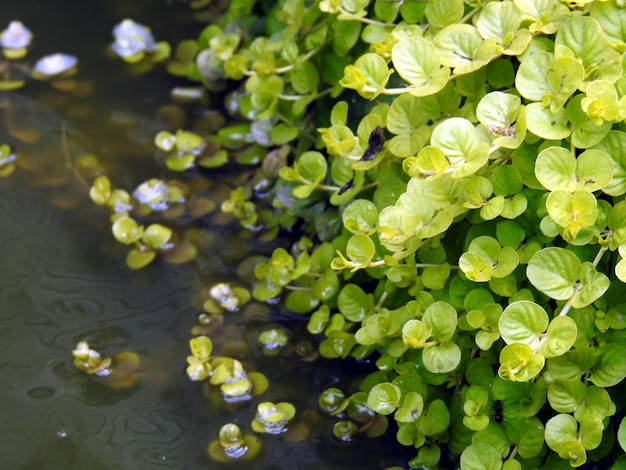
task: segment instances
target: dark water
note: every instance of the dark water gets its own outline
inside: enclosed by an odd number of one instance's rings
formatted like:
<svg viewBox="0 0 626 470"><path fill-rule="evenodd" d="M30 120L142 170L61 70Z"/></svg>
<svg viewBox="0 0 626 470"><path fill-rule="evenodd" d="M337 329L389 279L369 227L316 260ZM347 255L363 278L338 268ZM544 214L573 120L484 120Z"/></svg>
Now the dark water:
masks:
<svg viewBox="0 0 626 470"><path fill-rule="evenodd" d="M59 51L79 56L79 79L89 85L90 92L80 96L55 91L46 84L30 83L22 90L0 96L0 143L11 142L21 151L22 164L13 175L0 181L0 469L223 469L381 469L399 463L394 457L394 438L340 445L328 437L331 421L316 415L315 406L319 392L330 385L349 385L353 371L334 362L318 361L309 364L290 357L267 359L251 351L246 358L270 379L270 389L260 397L236 408L215 404L202 397L201 385L191 382L184 372L191 330L200 311L193 301L201 287L233 273L233 254L250 252L255 243L235 238L221 226L206 220L198 226L213 238L213 247L194 264L174 265L159 263L135 274L124 266L124 249L112 240L107 214L90 203L85 185L67 163L87 151L97 154L115 184L129 190L144 179L159 176L151 137L164 126L155 113L158 106L168 102L169 87L176 82L160 69L141 77L129 76L123 64L106 56L112 26L127 16L151 26L156 38L172 41L194 35L201 26L193 24L185 3L160 1L2 0L0 7L0 29L16 18L24 22L35 34L32 58ZM236 421L247 432L258 401L293 401L299 414L310 415L310 437L300 442L287 442L279 436L264 437L262 454L251 462L222 465L210 461L205 450L223 424ZM86 377L73 368L71 352L78 340L87 340L106 356L132 349L142 358L136 386L114 391ZM233 320L232 337L251 338L265 323L285 318L279 311L262 314L252 322ZM216 194L224 191L215 183ZM25 142L24 135L37 137Z"/></svg>

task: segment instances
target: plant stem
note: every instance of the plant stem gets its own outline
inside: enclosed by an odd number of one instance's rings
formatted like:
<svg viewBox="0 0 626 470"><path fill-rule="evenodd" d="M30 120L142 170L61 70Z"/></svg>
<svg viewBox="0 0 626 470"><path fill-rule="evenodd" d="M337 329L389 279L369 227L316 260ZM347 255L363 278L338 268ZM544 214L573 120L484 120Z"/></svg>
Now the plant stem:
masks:
<svg viewBox="0 0 626 470"><path fill-rule="evenodd" d="M289 72L294 68L295 64L289 64L291 65L281 67L274 69L273 73L279 74L283 74ZM303 63L307 61L316 54L319 50L319 48L315 48L310 51L301 57L299 63Z"/></svg>
<svg viewBox="0 0 626 470"><path fill-rule="evenodd" d="M283 287L287 290L296 291L311 291L312 289L311 287L299 286L286 285Z"/></svg>
<svg viewBox="0 0 626 470"><path fill-rule="evenodd" d="M362 22L362 23L374 25L386 27L392 27L396 26L395 24L391 23L386 23L374 20L372 20L368 18L358 17L352 14L343 8L339 6L339 11L343 14L347 15L352 17L351 20Z"/></svg>

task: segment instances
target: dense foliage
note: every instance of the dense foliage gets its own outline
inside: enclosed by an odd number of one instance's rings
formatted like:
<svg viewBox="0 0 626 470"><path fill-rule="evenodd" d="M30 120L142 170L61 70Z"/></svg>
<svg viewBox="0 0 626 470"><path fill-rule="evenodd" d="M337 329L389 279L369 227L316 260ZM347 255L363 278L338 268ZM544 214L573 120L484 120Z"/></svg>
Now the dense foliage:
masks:
<svg viewBox="0 0 626 470"><path fill-rule="evenodd" d="M198 36L176 46L168 71L226 96L223 106L238 123L207 132L188 130L161 133L154 139L172 173L235 163L249 165L250 181L234 190L221 208L265 240L287 229L299 236L293 246L277 249L254 268L253 298L260 302L282 299L290 310L308 316L308 331L319 338L319 353L326 358L373 360L378 370L363 380L360 392L349 397L333 388L319 398L322 408L338 417L335 435L345 440L358 431L346 409L365 408L396 421L398 442L416 449L411 468L439 468L443 459L459 459L463 470L578 467L592 461L622 469L625 441L623 380L626 376L626 260L626 74L626 6L622 0L595 1L523 0L430 0L426 1L306 0L209 2L196 0L192 5L213 21ZM156 224L144 228L128 215L130 194L111 189L108 179L99 179L91 190L94 201L112 208L115 238L134 247L128 265L141 268L172 243L171 230ZM150 196L171 203L184 199L180 187L160 182ZM197 87L177 92L191 101L204 97ZM249 300L241 291L230 300Z"/></svg>

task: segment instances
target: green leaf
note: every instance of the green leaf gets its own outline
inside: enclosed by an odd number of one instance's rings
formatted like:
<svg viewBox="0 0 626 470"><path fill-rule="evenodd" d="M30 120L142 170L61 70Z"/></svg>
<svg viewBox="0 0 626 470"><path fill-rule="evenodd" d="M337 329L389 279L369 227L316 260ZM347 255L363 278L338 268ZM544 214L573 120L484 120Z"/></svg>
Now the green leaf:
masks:
<svg viewBox="0 0 626 470"><path fill-rule="evenodd" d="M287 309L297 313L305 314L310 312L319 306L320 301L320 297L316 295L311 291L290 291L285 301Z"/></svg>
<svg viewBox="0 0 626 470"><path fill-rule="evenodd" d="M605 152L597 150L586 150L576 158L570 151L562 147L551 146L541 151L537 157L535 169L537 178L543 186L551 191L562 190L570 192L577 190L592 192L607 186L612 179L613 171L613 164L610 158Z"/></svg>
<svg viewBox="0 0 626 470"><path fill-rule="evenodd" d="M579 380L580 377L584 372L592 367L596 361L596 352L587 348L578 348L570 351L559 357L551 358L547 362L547 367L548 371L553 378L558 381L573 379Z"/></svg>
<svg viewBox="0 0 626 470"><path fill-rule="evenodd" d="M430 372L437 373L448 373L453 371L460 363L462 354L460 348L457 344L450 341L444 341L437 345L425 348L423 351L422 358L424 365Z"/></svg>
<svg viewBox="0 0 626 470"><path fill-rule="evenodd" d="M564 354L571 348L575 341L577 336L577 328L574 320L569 317L559 316L551 321L546 333L547 338L540 347L539 351L544 357L549 358L556 357Z"/></svg>
<svg viewBox="0 0 626 470"><path fill-rule="evenodd" d="M210 338L205 336L199 336L188 341L192 355L198 359L203 362L208 361L211 356L212 351L213 347L212 342Z"/></svg>
<svg viewBox="0 0 626 470"><path fill-rule="evenodd" d="M498 278L503 278L510 274L517 266L519 262L519 258L514 249L508 247L502 248L496 239L486 236L482 236L472 240L468 248L468 252L463 254L459 260L459 266L470 280L477 282L484 282L489 280L493 277Z"/></svg>
<svg viewBox="0 0 626 470"><path fill-rule="evenodd" d="M580 422L585 415L593 415L601 420L615 413L615 404L612 402L611 397L606 389L591 385L586 388L586 394L574 413L574 417Z"/></svg>
<svg viewBox="0 0 626 470"><path fill-rule="evenodd" d="M272 129L270 135L271 140L273 144L280 145L287 143L297 138L299 134L299 129L295 126L283 123L277 123Z"/></svg>
<svg viewBox="0 0 626 470"><path fill-rule="evenodd" d="M487 443L483 442L475 442L465 448L460 457L461 465L462 470L500 470L502 467L502 458L499 452L494 447Z"/></svg>
<svg viewBox="0 0 626 470"><path fill-rule="evenodd" d="M548 315L542 307L535 303L530 301L521 300L512 303L505 308L498 322L498 327L501 336L507 344L520 343L527 345L533 350L537 348L541 342L542 335L546 331L549 322Z"/></svg>
<svg viewBox="0 0 626 470"><path fill-rule="evenodd" d="M539 290L552 298L559 300L567 300L574 294L578 279L581 263L577 256L569 251L558 247L548 247L537 252L531 259L527 268L527 276L532 285Z"/></svg>
<svg viewBox="0 0 626 470"><path fill-rule="evenodd" d="M600 444L602 440L602 435L604 428L602 421L599 417L589 414L584 416L580 419L579 440L585 449L586 450L591 450L597 448Z"/></svg>
<svg viewBox="0 0 626 470"><path fill-rule="evenodd" d="M345 69L344 76L339 82L342 87L356 90L362 97L372 100L378 96L384 89L392 72L388 67L384 59L379 55L372 53L366 53L358 58L353 65L348 65Z"/></svg>
<svg viewBox="0 0 626 470"><path fill-rule="evenodd" d="M618 440L619 443L622 448L622 450L626 451L626 417L621 420L619 427L617 436Z"/></svg>
<svg viewBox="0 0 626 470"><path fill-rule="evenodd" d="M292 193L299 198L308 198L320 182L325 178L327 171L327 163L325 157L319 152L313 151L309 151L302 154L298 160L294 164L294 168L285 167L281 168L280 173L281 178L290 181L297 181L303 184L294 188Z"/></svg>
<svg viewBox="0 0 626 470"><path fill-rule="evenodd" d="M564 109L561 109L556 112L552 112L549 108L544 107L542 103L531 103L526 106L526 122L528 130L540 137L551 140L559 140L564 139L570 136L571 132L568 121L567 115Z"/></svg>
<svg viewBox="0 0 626 470"><path fill-rule="evenodd" d="M608 46L601 28L596 20L589 16L572 16L558 31L555 40L555 53L557 57L571 57L582 60L582 64L585 69L585 83L579 88L584 92L587 85L597 80L607 80L613 83L622 75L619 53Z"/></svg>
<svg viewBox="0 0 626 470"><path fill-rule="evenodd" d="M599 80L591 83L586 90L586 95L581 102L581 108L595 125L601 125L605 121L622 121L626 116L626 107L622 105L626 100L621 100L615 87L610 82Z"/></svg>
<svg viewBox="0 0 626 470"><path fill-rule="evenodd" d="M564 191L553 191L547 198L546 205L548 213L552 220L560 226L565 228L564 238L569 241L576 236L580 230L592 226L595 222L598 216L597 202L593 194L586 191L575 191L571 193ZM566 233L571 233L570 237Z"/></svg>
<svg viewBox="0 0 626 470"><path fill-rule="evenodd" d="M612 126L612 122L604 122L599 125L594 124L588 117L582 108L582 100L585 95L579 94L570 99L566 107L566 111L567 117L570 122L571 132L571 141L574 146L578 148L589 148L601 142L607 135L610 131Z"/></svg>
<svg viewBox="0 0 626 470"><path fill-rule="evenodd" d="M366 314L373 306L373 299L365 293L358 285L349 283L342 288L337 299L339 311L348 320L354 322L358 322L362 321Z"/></svg>
<svg viewBox="0 0 626 470"><path fill-rule="evenodd" d="M612 161L613 165L612 180L603 188L603 192L611 196L619 196L626 193L626 132L616 130L610 132L597 144L591 148L603 151Z"/></svg>
<svg viewBox="0 0 626 470"><path fill-rule="evenodd" d="M172 230L162 225L158 224L151 224L144 231L141 240L147 245L154 249L165 249L172 236Z"/></svg>
<svg viewBox="0 0 626 470"><path fill-rule="evenodd" d="M445 66L454 68L454 75L460 75L469 73L479 69L487 64L496 55L497 41L493 38L483 40L478 31L473 25L467 24L451 24L440 31L435 37L433 41L439 52L441 63Z"/></svg>
<svg viewBox="0 0 626 470"><path fill-rule="evenodd" d="M374 411L382 415L388 415L394 412L400 405L401 391L399 387L387 382L374 385L374 387L369 391L367 399L367 406Z"/></svg>
<svg viewBox="0 0 626 470"><path fill-rule="evenodd" d="M400 95L394 99L389 108L386 119L386 126L389 131L396 135L411 134L428 122L428 118L425 114L424 110L423 101L411 94L406 93Z"/></svg>
<svg viewBox="0 0 626 470"><path fill-rule="evenodd" d="M519 11L513 2L492 2L484 5L479 14L476 24L478 30L483 38L497 38L501 40L509 33L513 33L519 29L521 20L521 16Z"/></svg>
<svg viewBox="0 0 626 470"><path fill-rule="evenodd" d="M551 91L542 97L543 105L549 105L551 110L554 111L561 109L566 102L581 85L584 77L584 68L576 59L569 57L560 57L551 61L549 69L546 75L546 80Z"/></svg>
<svg viewBox="0 0 626 470"><path fill-rule="evenodd" d="M609 343L601 349L596 363L593 367L590 379L596 386L605 388L616 385L626 378L626 349L621 345L613 343Z"/></svg>
<svg viewBox="0 0 626 470"><path fill-rule="evenodd" d="M451 305L442 301L431 304L425 311L422 318L423 323L431 329L431 335L435 337L439 341L447 341L451 339L456 330L457 322L457 312Z"/></svg>
<svg viewBox="0 0 626 470"><path fill-rule="evenodd" d="M422 348L431 335L432 331L430 327L420 320L412 319L405 323L402 329L402 340L409 348Z"/></svg>
<svg viewBox="0 0 626 470"><path fill-rule="evenodd" d="M576 420L573 416L566 414L559 414L547 420L545 427L545 440L547 445L554 451L559 452L565 443L572 441L576 442L578 439L578 424Z"/></svg>
<svg viewBox="0 0 626 470"><path fill-rule="evenodd" d="M447 430L450 424L450 413L447 405L442 399L436 399L429 403L424 412L418 419L417 424L416 422L418 432L426 436L432 436L443 432Z"/></svg>
<svg viewBox="0 0 626 470"><path fill-rule="evenodd" d="M496 223L496 237L500 244L505 247L510 247L514 249L518 249L523 241L526 237L524 230L519 224L513 221L504 221Z"/></svg>
<svg viewBox="0 0 626 470"><path fill-rule="evenodd" d="M115 238L121 243L128 245L137 242L141 237L143 233L143 226L141 226L133 219L127 216L123 216L115 221L112 226L112 231Z"/></svg>
<svg viewBox="0 0 626 470"><path fill-rule="evenodd" d="M521 438L518 444L518 452L521 457L528 459L538 456L544 448L544 427L541 421L533 416L524 420L520 429Z"/></svg>
<svg viewBox="0 0 626 470"><path fill-rule="evenodd" d="M437 267L428 267L423 270L421 278L424 285L426 287L433 290L443 289L445 285L450 276L451 270L449 263L444 263L444 265Z"/></svg>
<svg viewBox="0 0 626 470"><path fill-rule="evenodd" d="M428 0L424 12L428 22L438 28L442 28L446 26L457 22L463 17L464 11L463 0Z"/></svg>
<svg viewBox="0 0 626 470"><path fill-rule="evenodd" d="M577 290L572 300L572 306L575 308L582 308L594 302L602 296L606 292L610 285L610 280L605 274L598 272L593 264L589 262L584 262L581 266L579 273L580 284L582 287Z"/></svg>
<svg viewBox="0 0 626 470"><path fill-rule="evenodd" d="M394 418L397 422L415 422L422 413L424 408L424 400L421 394L414 392L409 392L402 400L402 406L395 411Z"/></svg>
<svg viewBox="0 0 626 470"><path fill-rule="evenodd" d="M617 47L621 46L621 50L625 50L623 48L626 43L626 30L624 30L621 14L623 11L623 6L617 2L594 2L591 9L590 16L597 21L604 35L612 46Z"/></svg>
<svg viewBox="0 0 626 470"><path fill-rule="evenodd" d="M501 365L498 371L499 376L507 380L519 382L526 382L537 376L542 370L545 364L545 359L543 355L534 353L530 347L522 343L507 344L500 353L499 360Z"/></svg>
<svg viewBox="0 0 626 470"><path fill-rule="evenodd" d="M516 78L516 86L521 95L530 100L541 102L543 106L549 107L551 113L558 113L570 97L582 84L584 73L584 68L576 59L569 57L560 57L555 59L553 53L543 52L537 52L521 63Z"/></svg>
<svg viewBox="0 0 626 470"><path fill-rule="evenodd" d="M353 272L359 269L363 269L367 268L374 258L375 252L375 246L370 237L362 234L354 234L349 240L346 247L346 251L347 259L338 251L338 258L334 258L330 266L334 269L345 269L349 268Z"/></svg>
<svg viewBox="0 0 626 470"><path fill-rule="evenodd" d="M553 383L548 387L547 397L551 407L556 411L560 413L572 413L578 408L579 404L584 398L586 394L587 388L584 383L577 379L572 380L564 380Z"/></svg>
<svg viewBox="0 0 626 470"><path fill-rule="evenodd" d="M128 253L126 259L126 265L133 270L137 270L142 268L146 266L152 262L156 256L156 253L152 250L146 249L132 248Z"/></svg>
<svg viewBox="0 0 626 470"><path fill-rule="evenodd" d="M345 56L354 46L358 40L361 32L362 24L361 22L347 20L349 21L337 21L332 24L332 30L333 32L331 45L334 51L339 57Z"/></svg>
<svg viewBox="0 0 626 470"><path fill-rule="evenodd" d="M491 279L493 272L493 264L478 253L467 252L462 254L459 260L459 267L468 279L474 282L486 282Z"/></svg>
<svg viewBox="0 0 626 470"><path fill-rule="evenodd" d="M435 94L444 87L447 83L450 72L449 68L445 67L441 67L437 51L431 42L421 37L409 37L395 44L391 52L393 64L400 76L409 83L409 93L414 96L425 96Z"/></svg>
<svg viewBox="0 0 626 470"><path fill-rule="evenodd" d="M487 162L489 154L489 145L482 141L477 131L470 121L462 118L451 118L444 121L434 129L431 138L431 145L442 150L448 159L450 168L454 169L453 173L453 177L464 177L472 174Z"/></svg>
<svg viewBox="0 0 626 470"><path fill-rule="evenodd" d="M346 125L348 116L348 103L345 101L338 101L333 107L331 111L330 117L330 121L332 126L342 126Z"/></svg>
<svg viewBox="0 0 626 470"><path fill-rule="evenodd" d="M550 64L553 59L553 54L548 52L536 52L530 56L520 64L516 76L515 84L517 89L522 96L528 100L541 102L544 95L551 93L552 90L547 80L547 75L550 69Z"/></svg>
<svg viewBox="0 0 626 470"><path fill-rule="evenodd" d="M519 97L511 94L496 91L488 94L483 97L479 103L476 110L476 115L479 120L487 129L490 133L494 135L493 144L506 148L518 148L526 135L525 120L525 112L521 106L521 101Z"/></svg>
<svg viewBox="0 0 626 470"><path fill-rule="evenodd" d="M353 233L361 233L367 235L369 235L376 231L376 229L378 222L378 211L376 207L371 201L363 199L358 199L349 204L344 210L342 217L345 228Z"/></svg>

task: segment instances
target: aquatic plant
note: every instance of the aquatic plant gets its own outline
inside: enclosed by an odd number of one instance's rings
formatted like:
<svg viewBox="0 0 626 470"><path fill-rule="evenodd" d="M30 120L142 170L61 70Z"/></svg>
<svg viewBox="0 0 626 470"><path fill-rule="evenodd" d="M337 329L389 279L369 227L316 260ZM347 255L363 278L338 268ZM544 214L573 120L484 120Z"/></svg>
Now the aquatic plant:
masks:
<svg viewBox="0 0 626 470"><path fill-rule="evenodd" d="M229 283L220 282L212 286L208 289L208 297L203 304L203 309L208 313L219 313L223 311L231 312L235 312L241 309L250 299L250 294L248 290L242 287L237 286L233 286Z"/></svg>
<svg viewBox="0 0 626 470"><path fill-rule="evenodd" d="M19 21L15 20L10 22L7 28L0 33L0 44L4 56L9 59L14 60L23 58L27 54L29 46L32 40L33 36L32 32Z"/></svg>
<svg viewBox="0 0 626 470"><path fill-rule="evenodd" d="M15 162L17 158L16 154L13 150L10 145L6 144L0 144L0 177L8 176L14 171L15 167Z"/></svg>
<svg viewBox="0 0 626 470"><path fill-rule="evenodd" d="M225 401L230 402L245 401L266 391L269 385L267 379L263 374L253 371L247 372L240 361L230 357L212 356L213 344L209 337L202 335L189 340L191 355L187 357L187 374L191 380L198 381L209 379L208 383L212 386L218 387ZM206 393L211 394L211 388L206 388Z"/></svg>
<svg viewBox="0 0 626 470"><path fill-rule="evenodd" d="M80 341L72 352L74 359L74 364L76 368L90 374L95 374L99 376L105 376L111 373L111 365L112 359L108 358L102 359L99 352L90 348L88 343L84 341Z"/></svg>
<svg viewBox="0 0 626 470"><path fill-rule="evenodd" d="M287 402L282 402L275 404L271 402L262 402L257 405L256 415L252 422L251 426L253 430L260 433L277 434L284 433L287 429L287 425L291 419L295 416L295 407L291 404Z"/></svg>
<svg viewBox="0 0 626 470"><path fill-rule="evenodd" d="M22 22L15 20L10 22L6 29L0 32L0 47L4 56L7 60L0 62L0 69L2 73L0 79L0 90L15 90L24 86L28 77L38 80L52 80L70 77L77 71L77 58L68 54L62 53L52 54L39 59L33 66L25 60L33 37L32 33Z"/></svg>
<svg viewBox="0 0 626 470"><path fill-rule="evenodd" d="M90 347L88 342L84 341L80 341L72 352L74 359L74 366L79 370L91 376L95 377L108 388L117 389L123 389L131 387L136 384L137 378L135 371L139 368L140 362L139 356L135 352L129 351L124 351L116 354L113 358L109 357L103 359L98 351Z"/></svg>
<svg viewBox="0 0 626 470"><path fill-rule="evenodd" d="M169 45L165 42L157 42L152 35L151 29L130 19L125 19L113 28L114 43L110 46L114 53L125 61L132 64L137 63L146 58L153 62L158 62L167 58L170 51Z"/></svg>
<svg viewBox="0 0 626 470"><path fill-rule="evenodd" d="M263 353L268 356L273 356L279 354L282 349L287 345L288 341L287 333L285 330L276 328L272 328L262 331L258 336L258 340L262 347Z"/></svg>
<svg viewBox="0 0 626 470"><path fill-rule="evenodd" d="M233 190L221 207L253 232L273 236L291 229L296 242L276 249L255 266L252 295L259 302L278 303L304 316L324 358L369 361L376 369L362 381L359 391L343 398L337 390L323 394L322 407L338 417L333 429L338 440L349 440L362 431L384 432L388 418L396 421L398 442L416 451L410 468L442 468L447 460L463 469L576 468L590 461L622 468L626 446L623 395L626 364L624 308L626 295L624 164L626 157L626 37L622 25L626 7L621 0L559 2L555 0L389 2L381 0L286 0L274 3L238 0L199 35L178 45L167 70L226 95L224 107L239 122L196 140L214 144L221 163L245 163L250 182ZM291 404L260 403L252 427L255 432L281 432L296 411ZM175 150L171 133L159 141L177 171L191 169L198 156ZM237 384L239 367L233 360L223 366Z"/></svg>
<svg viewBox="0 0 626 470"><path fill-rule="evenodd" d="M33 71L33 78L44 79L72 76L76 72L76 68L78 61L77 57L62 53L51 54L38 60L35 65Z"/></svg>
<svg viewBox="0 0 626 470"><path fill-rule="evenodd" d="M221 462L228 462L252 459L257 455L261 447L260 441L255 436L244 435L239 426L233 423L229 423L222 426L219 431L219 439L210 443L208 451L209 456L214 460Z"/></svg>
<svg viewBox="0 0 626 470"><path fill-rule="evenodd" d="M181 204L185 202L184 189L175 182L166 183L162 180L154 178L139 185L133 192L132 198L126 190L112 188L110 180L105 176L100 176L94 180L89 192L90 198L97 205L106 207L110 210L111 230L114 238L122 244L132 246L126 257L126 265L132 269L140 269L151 263L156 257L158 253L166 253L174 255L173 262L184 262L194 258L196 254L196 250L194 246L184 241L174 240L174 233L172 229L161 224L153 223L145 226L138 222L130 213L135 208L139 216L146 216L153 212L162 212L168 210L171 204Z"/></svg>

